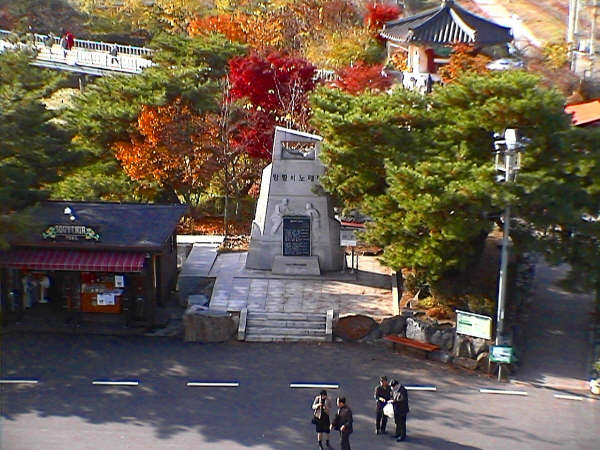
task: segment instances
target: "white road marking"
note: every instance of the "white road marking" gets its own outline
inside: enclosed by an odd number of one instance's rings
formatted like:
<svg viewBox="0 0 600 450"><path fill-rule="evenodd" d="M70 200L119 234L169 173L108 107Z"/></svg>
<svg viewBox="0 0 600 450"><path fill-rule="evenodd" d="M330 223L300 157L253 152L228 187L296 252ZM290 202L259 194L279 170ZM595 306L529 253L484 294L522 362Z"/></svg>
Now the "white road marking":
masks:
<svg viewBox="0 0 600 450"><path fill-rule="evenodd" d="M289 388L312 388L333 389L339 389L339 384L327 383L291 383Z"/></svg>
<svg viewBox="0 0 600 450"><path fill-rule="evenodd" d="M432 385L422 385L424 386L418 385L405 385L406 390L409 391L437 391L437 387Z"/></svg>
<svg viewBox="0 0 600 450"><path fill-rule="evenodd" d="M480 393L491 394L498 394L511 395L528 396L528 393L524 391L503 390L497 389L485 389L483 388L479 390Z"/></svg>
<svg viewBox="0 0 600 450"><path fill-rule="evenodd" d="M191 387L239 387L239 382L187 382L186 386Z"/></svg>
<svg viewBox="0 0 600 450"><path fill-rule="evenodd" d="M104 385L125 386L137 386L139 385L139 381L135 381L131 380L127 381L121 381L101 380L93 380L92 383L94 385Z"/></svg>
<svg viewBox="0 0 600 450"><path fill-rule="evenodd" d="M0 384L36 384L40 381L36 379L0 379Z"/></svg>
<svg viewBox="0 0 600 450"><path fill-rule="evenodd" d="M581 401L583 400L583 397L573 395L559 394L554 394L554 397L558 399L572 400Z"/></svg>

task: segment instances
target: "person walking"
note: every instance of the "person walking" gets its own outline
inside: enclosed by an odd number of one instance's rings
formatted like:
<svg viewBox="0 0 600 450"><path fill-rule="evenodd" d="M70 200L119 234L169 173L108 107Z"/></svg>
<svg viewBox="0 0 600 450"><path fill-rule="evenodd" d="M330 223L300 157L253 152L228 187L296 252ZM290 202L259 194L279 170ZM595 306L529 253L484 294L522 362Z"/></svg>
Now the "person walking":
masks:
<svg viewBox="0 0 600 450"><path fill-rule="evenodd" d="M349 439L350 435L353 431L353 423L352 412L346 402L346 397L338 397L337 400L338 411L330 428L338 430L340 433L340 446L341 450L351 450Z"/></svg>
<svg viewBox="0 0 600 450"><path fill-rule="evenodd" d="M395 437L398 443L406 439L406 418L409 411L408 398L408 394L406 388L396 380L392 380L390 384L392 388L392 399L391 399L394 409L394 418L396 426Z"/></svg>
<svg viewBox="0 0 600 450"><path fill-rule="evenodd" d="M63 57L66 58L68 51L68 44L65 33L64 32L61 36L59 44L60 46L63 50Z"/></svg>
<svg viewBox="0 0 600 450"><path fill-rule="evenodd" d="M315 424L319 449L323 450L323 437L326 437L326 445L328 449L331 449L329 438L330 432L330 418L329 414L331 409L331 402L327 395L326 390L322 390L319 395L316 396L313 402L312 407L314 414L313 423Z"/></svg>
<svg viewBox="0 0 600 450"><path fill-rule="evenodd" d="M111 64L116 63L117 65L119 61L118 58L118 46L115 42L111 47L110 52L109 51L111 58Z"/></svg>
<svg viewBox="0 0 600 450"><path fill-rule="evenodd" d="M67 50L71 50L74 46L75 37L74 36L70 31L67 31L65 34L65 38L66 42Z"/></svg>
<svg viewBox="0 0 600 450"><path fill-rule="evenodd" d="M383 411L385 405L391 398L391 388L389 384L386 376L381 376L379 383L375 388L374 397L376 401L376 425L375 434L386 434L386 427L388 418L385 415Z"/></svg>

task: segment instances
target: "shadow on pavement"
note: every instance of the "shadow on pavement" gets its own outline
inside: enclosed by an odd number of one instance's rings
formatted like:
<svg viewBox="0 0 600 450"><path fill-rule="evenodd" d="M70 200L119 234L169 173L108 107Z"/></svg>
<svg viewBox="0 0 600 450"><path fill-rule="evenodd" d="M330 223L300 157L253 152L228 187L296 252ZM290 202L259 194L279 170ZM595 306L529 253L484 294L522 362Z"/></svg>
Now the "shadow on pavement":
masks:
<svg viewBox="0 0 600 450"><path fill-rule="evenodd" d="M172 439L186 439L199 448L246 448L253 447L286 450L310 449L316 442L311 407L316 389L290 389L289 383L296 381L335 382L340 384L354 412L355 428L352 438L353 447L359 449L396 448L400 444L392 440L373 441L373 390L379 375L384 373L407 384L418 384L438 379L443 388L435 394L411 393L411 411L408 428L410 448L438 448L475 449L437 436L459 430L464 439L472 441L482 435L501 435L517 444L527 439L542 440L537 436L503 423L500 416L486 414L463 407L465 385L479 382L479 376L453 373L448 368L427 360L413 359L390 353L384 346L317 344L185 344L177 340L165 338L53 335L5 335L2 344L1 365L2 377L39 378L38 386L1 385L2 405L1 413L5 431L11 427L11 421L29 420L21 415L32 415L36 421L46 417L79 418L76 423L117 426L125 434L124 427L142 427L147 436L167 444ZM186 382L195 380L240 381L240 388L186 388ZM138 387L92 386L92 380L101 378L117 380L140 379ZM340 445L338 436L332 435L332 446ZM334 398L339 391L331 390L329 395ZM477 431L470 430L476 422Z"/></svg>

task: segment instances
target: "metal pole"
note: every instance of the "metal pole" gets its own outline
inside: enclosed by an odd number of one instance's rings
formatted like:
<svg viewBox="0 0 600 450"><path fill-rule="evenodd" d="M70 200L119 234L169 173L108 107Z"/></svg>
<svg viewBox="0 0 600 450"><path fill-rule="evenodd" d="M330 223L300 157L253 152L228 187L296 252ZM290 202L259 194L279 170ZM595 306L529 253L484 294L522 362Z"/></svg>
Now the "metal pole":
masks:
<svg viewBox="0 0 600 450"><path fill-rule="evenodd" d="M507 276L508 246L508 241L510 222L510 206L507 205L504 211L503 218L504 224L501 255L501 263L499 283L498 294L497 317L496 345L501 345L500 336L504 330L504 309L506 293Z"/></svg>

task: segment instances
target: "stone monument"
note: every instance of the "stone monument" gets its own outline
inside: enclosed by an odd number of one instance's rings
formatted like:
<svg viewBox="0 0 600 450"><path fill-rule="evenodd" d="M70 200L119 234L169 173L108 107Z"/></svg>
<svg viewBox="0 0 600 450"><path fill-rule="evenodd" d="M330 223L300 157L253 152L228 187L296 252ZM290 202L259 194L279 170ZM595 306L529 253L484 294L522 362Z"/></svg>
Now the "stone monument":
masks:
<svg viewBox="0 0 600 450"><path fill-rule="evenodd" d="M260 193L251 232L251 239L246 264L247 269L271 270L275 274L318 275L322 272L343 271L345 259L343 250L340 246L340 224L334 217L330 199L319 185L319 178L323 175L325 167L319 159L322 137L276 126L271 163L263 170Z"/></svg>

